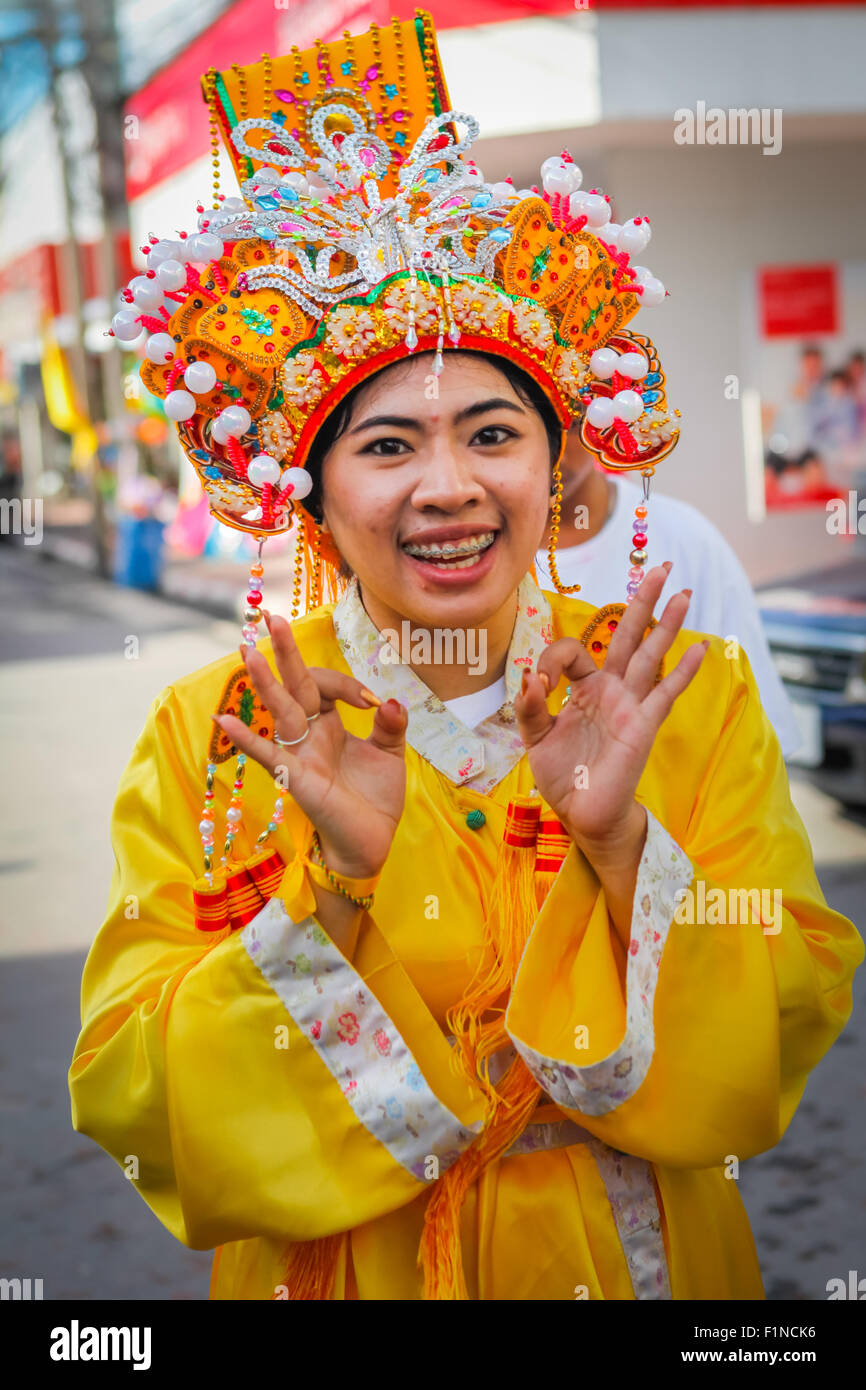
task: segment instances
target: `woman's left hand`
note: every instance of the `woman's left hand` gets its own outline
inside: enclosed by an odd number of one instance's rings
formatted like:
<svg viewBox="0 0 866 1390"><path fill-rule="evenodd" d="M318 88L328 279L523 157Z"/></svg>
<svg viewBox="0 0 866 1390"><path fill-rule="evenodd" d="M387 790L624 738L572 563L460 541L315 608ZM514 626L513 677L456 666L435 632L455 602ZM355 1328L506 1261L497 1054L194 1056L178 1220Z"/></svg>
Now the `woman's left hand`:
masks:
<svg viewBox="0 0 866 1390"><path fill-rule="evenodd" d="M537 671L524 676L524 687L514 706L538 791L580 848L611 846L635 824L635 791L660 726L676 700L697 673L709 644L702 641L689 646L675 667L656 685L658 665L680 630L689 605L689 591L678 592L668 602L657 625L644 640L643 636L668 574L669 565L650 569L616 629L602 669L597 668L589 652L576 638L563 638L551 644L539 659ZM571 685L570 699L556 715L549 714L545 698L565 674Z"/></svg>

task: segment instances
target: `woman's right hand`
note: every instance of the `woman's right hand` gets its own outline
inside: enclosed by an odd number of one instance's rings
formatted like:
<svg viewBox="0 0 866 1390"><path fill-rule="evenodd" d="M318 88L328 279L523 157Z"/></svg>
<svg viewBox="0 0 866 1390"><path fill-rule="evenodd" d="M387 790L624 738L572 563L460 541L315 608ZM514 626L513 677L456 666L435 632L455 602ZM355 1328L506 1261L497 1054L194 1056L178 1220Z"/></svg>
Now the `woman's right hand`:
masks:
<svg viewBox="0 0 866 1390"><path fill-rule="evenodd" d="M337 699L366 710L377 702L353 676L324 668L308 668L302 659L288 622L275 616L268 622L279 679L275 677L265 657L254 648L241 649L250 678L259 697L273 717L276 735L285 740L299 739L309 730L304 740L287 749L252 732L239 718L230 715L212 716L237 747L278 778L318 832L325 864L339 877L364 878L376 876L385 863L403 808L405 796L405 733L408 721L407 710L393 699L376 707L372 732L365 741L346 732L336 706Z"/></svg>

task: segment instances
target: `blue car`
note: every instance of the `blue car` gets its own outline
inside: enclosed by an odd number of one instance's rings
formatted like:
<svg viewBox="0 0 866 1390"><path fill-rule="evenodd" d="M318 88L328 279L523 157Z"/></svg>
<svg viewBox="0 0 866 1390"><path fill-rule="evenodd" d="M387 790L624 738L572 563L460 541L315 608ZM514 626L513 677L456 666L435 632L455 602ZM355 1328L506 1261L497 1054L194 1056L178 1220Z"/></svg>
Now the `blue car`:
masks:
<svg viewBox="0 0 866 1390"><path fill-rule="evenodd" d="M858 559L844 566L795 579L758 591L757 600L774 661L794 707L802 737L802 748L788 760L819 788L849 807L866 807L866 560Z"/></svg>

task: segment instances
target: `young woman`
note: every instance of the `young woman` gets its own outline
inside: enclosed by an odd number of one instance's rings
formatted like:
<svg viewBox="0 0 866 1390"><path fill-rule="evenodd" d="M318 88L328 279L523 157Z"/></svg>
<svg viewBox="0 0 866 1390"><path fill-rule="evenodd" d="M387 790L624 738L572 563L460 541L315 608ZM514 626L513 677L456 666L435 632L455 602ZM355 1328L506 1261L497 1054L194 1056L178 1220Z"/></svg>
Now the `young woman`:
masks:
<svg viewBox="0 0 866 1390"><path fill-rule="evenodd" d="M649 474L677 440L660 364L648 338L625 329L641 304L661 304L665 287L629 262L650 240L643 217L615 229L604 196L580 193L580 172L566 153L543 166L544 194L486 182L467 155L473 120L449 110L428 15L207 78L213 130L229 130L245 200L215 200L188 242L156 243L114 326L122 339L148 328L144 381L163 400L220 519L267 538L297 510L309 548L307 575L340 568L345 591L291 625L275 618L262 642L262 564L253 565L241 653L178 681L156 699L119 790L112 829L117 864L109 912L84 969L81 1035L70 1072L74 1124L112 1153L155 1214L181 1242L215 1250L211 1293L216 1299L629 1299L762 1297L759 1265L736 1183L737 1164L780 1140L812 1069L845 1025L862 944L849 922L827 908L746 655L683 631L689 591L678 592L652 620L668 566L645 571L646 507L636 508L627 605L595 609L567 595L541 593L530 566L550 517L554 540L561 520L561 451L570 424L603 462Z"/></svg>
<svg viewBox="0 0 866 1390"><path fill-rule="evenodd" d="M329 874L313 882L297 856L278 897L244 930L204 947L189 926L187 896L197 868L197 780L191 733L214 708L232 660L180 680L157 701L122 784L113 821L117 868L111 911L87 963L83 1028L71 1075L76 1125L137 1171L136 1188L179 1240L217 1249L211 1296L512 1299L761 1297L759 1266L730 1165L778 1142L813 1067L846 1021L860 939L822 899L776 741L761 708L746 658L726 660L723 643L682 632L689 595L677 594L642 642L666 569L650 570L598 669L577 636L591 611L577 600L542 596L527 572L546 523L551 481L550 421L523 379L477 354L449 354L435 400L424 397L425 358L385 369L352 395L321 461L322 522L354 577L346 597L293 625L273 618L270 647L246 651L246 666L286 748L221 715L219 723L269 775L287 770L291 841L303 847L314 827ZM456 1066L459 1000L473 996L508 803L534 788L566 830L569 850L530 931L517 978L490 1014L500 1031L487 1085ZM383 664L380 632L448 628L483 634L488 666L481 681L462 665ZM715 890L763 893L756 920L678 911L679 889L700 904ZM478 683L492 691L486 714L468 728L447 702L478 699ZM266 775L247 778L247 804L267 818L274 785ZM455 1173L456 1214L431 1201ZM497 1077L509 1104L494 1110L492 1143L489 1098ZM467 756L484 766L475 787L460 775ZM353 902L373 890L369 912ZM430 555L449 541L451 559Z"/></svg>

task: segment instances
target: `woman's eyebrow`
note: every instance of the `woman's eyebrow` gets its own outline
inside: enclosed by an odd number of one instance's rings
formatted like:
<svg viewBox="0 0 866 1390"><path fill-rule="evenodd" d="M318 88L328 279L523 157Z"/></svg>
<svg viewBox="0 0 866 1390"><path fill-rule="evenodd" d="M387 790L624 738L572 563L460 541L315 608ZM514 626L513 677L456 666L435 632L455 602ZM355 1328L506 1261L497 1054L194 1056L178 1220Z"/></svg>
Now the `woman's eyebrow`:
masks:
<svg viewBox="0 0 866 1390"><path fill-rule="evenodd" d="M474 403L454 415L454 422L459 423L463 421L488 412L494 409L507 409L521 414L525 413L519 404L505 398L494 397L486 400ZM419 430L424 426L416 418L393 415L379 415L362 421L347 432L350 436L369 429L383 426Z"/></svg>
<svg viewBox="0 0 866 1390"><path fill-rule="evenodd" d="M367 418L346 433L353 435L371 428L385 426L404 428L422 429L421 423L417 419L393 415L383 415Z"/></svg>
<svg viewBox="0 0 866 1390"><path fill-rule="evenodd" d="M495 397L474 403L456 414L453 420L457 423L495 409L505 409L524 414L525 412L521 405L515 401L504 398Z"/></svg>

